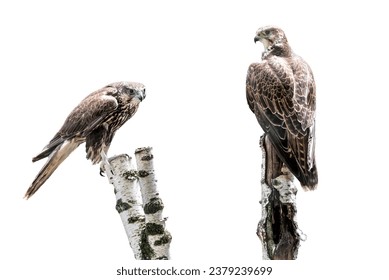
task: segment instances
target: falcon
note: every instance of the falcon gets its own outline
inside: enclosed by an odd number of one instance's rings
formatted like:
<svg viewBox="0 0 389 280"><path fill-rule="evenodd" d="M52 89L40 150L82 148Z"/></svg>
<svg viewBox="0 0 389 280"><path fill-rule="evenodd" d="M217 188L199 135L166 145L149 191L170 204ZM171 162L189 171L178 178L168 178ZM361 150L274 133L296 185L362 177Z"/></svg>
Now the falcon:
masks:
<svg viewBox="0 0 389 280"><path fill-rule="evenodd" d="M38 174L25 194L26 199L30 198L46 181L66 158L82 143L86 142L86 158L91 160L93 164L101 163L100 174L103 172L103 164L107 163L107 153L113 138L117 130L128 120L135 114L141 101L146 97L144 84L134 82L116 82L108 85L94 92L89 95L79 103L68 116L60 130L58 131L43 151L31 160L35 162L44 158L48 157L47 161Z"/></svg>
<svg viewBox="0 0 389 280"><path fill-rule="evenodd" d="M256 117L261 127L270 141L278 157L282 162L300 182L301 186L306 190L312 190L316 188L318 181L318 177L315 158L315 125L316 89L313 74L308 64L299 56L293 52L283 31L279 28L272 26L267 26L258 29L254 38L254 42L260 41L264 46L261 62L251 64L248 70L246 82L246 96L249 107Z"/></svg>

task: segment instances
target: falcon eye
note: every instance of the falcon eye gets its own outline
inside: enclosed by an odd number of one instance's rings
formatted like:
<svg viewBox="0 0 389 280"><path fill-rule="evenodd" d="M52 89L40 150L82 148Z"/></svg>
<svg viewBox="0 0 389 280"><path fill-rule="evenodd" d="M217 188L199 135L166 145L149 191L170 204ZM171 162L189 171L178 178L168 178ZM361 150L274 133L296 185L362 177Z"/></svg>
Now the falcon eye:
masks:
<svg viewBox="0 0 389 280"><path fill-rule="evenodd" d="M133 89L129 89L130 94L133 94L134 92L134 90Z"/></svg>

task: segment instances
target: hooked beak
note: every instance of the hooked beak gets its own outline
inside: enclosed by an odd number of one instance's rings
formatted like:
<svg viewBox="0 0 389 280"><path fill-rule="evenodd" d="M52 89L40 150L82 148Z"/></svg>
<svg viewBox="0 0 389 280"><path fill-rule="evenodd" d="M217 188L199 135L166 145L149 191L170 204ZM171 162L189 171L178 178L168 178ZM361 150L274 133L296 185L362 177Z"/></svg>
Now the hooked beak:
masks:
<svg viewBox="0 0 389 280"><path fill-rule="evenodd" d="M261 37L258 35L257 34L254 38L254 43L256 43L256 42L261 40Z"/></svg>
<svg viewBox="0 0 389 280"><path fill-rule="evenodd" d="M136 95L139 100L142 101L144 100L146 96L145 89L142 90L137 92L137 95Z"/></svg>

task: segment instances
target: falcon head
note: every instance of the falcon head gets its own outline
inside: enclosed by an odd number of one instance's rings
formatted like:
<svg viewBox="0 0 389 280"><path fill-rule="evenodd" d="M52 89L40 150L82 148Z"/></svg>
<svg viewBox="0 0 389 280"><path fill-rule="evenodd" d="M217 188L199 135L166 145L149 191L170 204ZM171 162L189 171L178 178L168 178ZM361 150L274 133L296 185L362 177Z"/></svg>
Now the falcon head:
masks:
<svg viewBox="0 0 389 280"><path fill-rule="evenodd" d="M119 92L129 95L131 97L135 97L142 101L145 99L146 95L146 90L144 85L140 83L134 82L130 82L122 81L124 82L119 82L110 84L109 86L112 86L117 88Z"/></svg>
<svg viewBox="0 0 389 280"><path fill-rule="evenodd" d="M287 51L290 49L288 43L287 39L283 30L277 27L273 26L264 26L266 27L259 28L256 33L256 35L254 38L254 42L260 41L264 46L265 50L264 54L263 52L263 57L265 57L275 49L284 49L282 50ZM275 54L280 56L280 53Z"/></svg>

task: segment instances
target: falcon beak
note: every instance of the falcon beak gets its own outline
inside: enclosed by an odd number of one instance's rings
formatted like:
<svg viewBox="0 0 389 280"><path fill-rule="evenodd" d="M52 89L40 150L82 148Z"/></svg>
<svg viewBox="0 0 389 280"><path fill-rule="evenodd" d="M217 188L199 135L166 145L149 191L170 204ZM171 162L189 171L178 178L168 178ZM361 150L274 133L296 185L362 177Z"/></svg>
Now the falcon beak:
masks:
<svg viewBox="0 0 389 280"><path fill-rule="evenodd" d="M261 37L258 35L257 34L254 38L254 43L256 43L256 42L261 40Z"/></svg>
<svg viewBox="0 0 389 280"><path fill-rule="evenodd" d="M136 97L141 101L143 101L145 98L146 97L145 90L140 90L142 91L137 91L137 93Z"/></svg>

